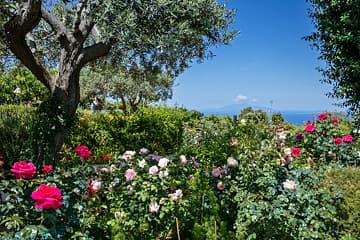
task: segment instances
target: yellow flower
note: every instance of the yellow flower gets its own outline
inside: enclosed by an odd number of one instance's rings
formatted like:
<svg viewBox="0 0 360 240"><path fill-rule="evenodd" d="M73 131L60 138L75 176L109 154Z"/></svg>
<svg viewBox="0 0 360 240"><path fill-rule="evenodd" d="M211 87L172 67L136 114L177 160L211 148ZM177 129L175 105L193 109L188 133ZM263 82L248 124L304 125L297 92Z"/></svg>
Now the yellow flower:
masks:
<svg viewBox="0 0 360 240"><path fill-rule="evenodd" d="M87 120L83 117L80 117L79 120L81 122L83 122Z"/></svg>
<svg viewBox="0 0 360 240"><path fill-rule="evenodd" d="M114 119L114 116L111 114L110 114L107 116L110 121Z"/></svg>
<svg viewBox="0 0 360 240"><path fill-rule="evenodd" d="M89 116L92 115L92 111L90 110L84 110L84 112L83 112L85 116Z"/></svg>

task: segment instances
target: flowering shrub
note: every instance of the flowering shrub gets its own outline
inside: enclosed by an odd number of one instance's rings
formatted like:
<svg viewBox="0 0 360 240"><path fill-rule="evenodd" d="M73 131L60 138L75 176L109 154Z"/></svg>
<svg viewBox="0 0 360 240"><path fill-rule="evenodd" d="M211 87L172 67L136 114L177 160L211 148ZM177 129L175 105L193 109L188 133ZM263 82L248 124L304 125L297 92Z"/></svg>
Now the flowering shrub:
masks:
<svg viewBox="0 0 360 240"><path fill-rule="evenodd" d="M72 150L68 149L63 160L56 167L48 165L35 167L34 163L26 162L19 162L15 163L11 171L5 171L4 177L0 183L0 239L69 239L72 237L78 238L95 239L106 237L106 225L100 221L99 215L104 212L101 189L94 179L99 175L94 167L76 157ZM94 193L90 198L86 198L89 182L93 185Z"/></svg>
<svg viewBox="0 0 360 240"><path fill-rule="evenodd" d="M176 234L176 217L182 228L188 227L186 224L189 220L189 209L191 208L189 200L188 179L194 171L194 168L190 161L184 163L184 156L180 159L173 159L162 157L158 160L154 160L153 156L149 154L144 154L144 149L141 154L134 155L130 158L123 157L113 163L117 166L111 173L112 180L108 187L107 198L111 199L110 204L110 211L113 217L108 223L112 226L113 237L116 239L157 239Z"/></svg>
<svg viewBox="0 0 360 240"><path fill-rule="evenodd" d="M297 131L289 135L285 144L286 146L299 149L302 153L295 159L294 164L298 165L319 167L319 166L324 164L326 165L330 163L335 162L342 164L356 164L360 160L358 152L356 148L353 144L353 136L347 133L351 132L351 128L345 129L342 123L346 124L346 120L342 120L329 113L323 113L317 116L318 120L314 122L308 121L301 132Z"/></svg>

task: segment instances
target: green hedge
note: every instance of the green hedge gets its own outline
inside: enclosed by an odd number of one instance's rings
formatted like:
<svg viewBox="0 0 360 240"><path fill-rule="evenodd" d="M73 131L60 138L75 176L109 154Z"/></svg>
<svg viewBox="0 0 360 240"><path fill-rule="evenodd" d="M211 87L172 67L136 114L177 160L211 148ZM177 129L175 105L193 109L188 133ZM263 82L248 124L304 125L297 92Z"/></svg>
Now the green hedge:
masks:
<svg viewBox="0 0 360 240"><path fill-rule="evenodd" d="M36 109L25 105L0 105L0 150L3 154L5 167L11 166L13 162L21 160L30 160L32 157L33 132L32 130L34 125L35 113Z"/></svg>

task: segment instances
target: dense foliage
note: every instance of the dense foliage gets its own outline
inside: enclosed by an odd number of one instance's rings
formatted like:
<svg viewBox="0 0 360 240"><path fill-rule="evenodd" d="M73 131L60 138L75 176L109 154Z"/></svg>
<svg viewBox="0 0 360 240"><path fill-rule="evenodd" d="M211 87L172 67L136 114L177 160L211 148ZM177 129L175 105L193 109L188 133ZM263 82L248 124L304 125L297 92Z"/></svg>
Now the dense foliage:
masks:
<svg viewBox="0 0 360 240"><path fill-rule="evenodd" d="M359 82L360 70L360 0L345 1L343 0L306 0L311 3L309 13L313 20L316 31L305 39L311 42L316 49L320 51L320 59L325 61L326 65L321 71L324 77L322 81L333 85L333 91L328 95L343 100L343 106L349 107L353 114L359 114L360 108L360 84Z"/></svg>
<svg viewBox="0 0 360 240"><path fill-rule="evenodd" d="M170 107L146 107L128 117L118 111L106 112L79 111L77 126L72 131L67 145L62 146L61 159L57 166L30 162L31 158L13 159L5 147L0 160L0 188L1 196L0 219L0 239L66 239L70 238L97 239L163 239L167 238L198 239L355 239L359 236L359 229L353 224L358 218L356 195L358 186L357 167L360 157L355 138L350 134L352 127L351 122L329 113L320 114L315 122L309 122L303 126L291 126L284 123L271 123L264 121L263 112L252 112L245 118L235 123L228 117L202 116L198 113ZM353 167L341 170L345 165Z"/></svg>

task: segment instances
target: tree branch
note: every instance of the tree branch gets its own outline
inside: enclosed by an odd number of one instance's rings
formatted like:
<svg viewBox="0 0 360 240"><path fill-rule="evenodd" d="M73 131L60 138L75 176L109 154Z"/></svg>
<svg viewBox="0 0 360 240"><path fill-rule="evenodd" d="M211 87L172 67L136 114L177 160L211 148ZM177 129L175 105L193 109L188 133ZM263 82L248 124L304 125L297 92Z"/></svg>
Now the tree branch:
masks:
<svg viewBox="0 0 360 240"><path fill-rule="evenodd" d="M73 42L75 42L75 40L69 33L69 32L64 24L55 16L48 11L43 6L41 9L42 16L44 20L48 23L57 34L57 35L62 36L60 35L65 36L68 43Z"/></svg>
<svg viewBox="0 0 360 240"><path fill-rule="evenodd" d="M112 44L111 43L107 43L101 42L85 48L84 48L79 56L78 61L81 67L82 66L89 62L90 62L108 54L111 48Z"/></svg>
<svg viewBox="0 0 360 240"><path fill-rule="evenodd" d="M81 18L83 10L84 10L86 5L88 1L86 0L80 0L78 5L77 8L76 14L74 20L73 25L73 29L74 33L78 28L79 30L79 26L81 22Z"/></svg>
<svg viewBox="0 0 360 240"><path fill-rule="evenodd" d="M29 47L26 42L26 35L34 29L39 23L41 19L41 1L37 0L29 0L23 3L21 10L17 13L5 24L5 28L7 45L14 54L35 76L51 91L52 76L41 63L38 59L35 58Z"/></svg>

